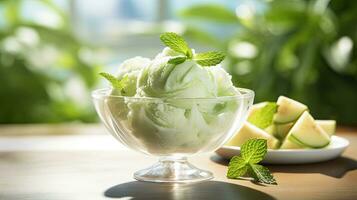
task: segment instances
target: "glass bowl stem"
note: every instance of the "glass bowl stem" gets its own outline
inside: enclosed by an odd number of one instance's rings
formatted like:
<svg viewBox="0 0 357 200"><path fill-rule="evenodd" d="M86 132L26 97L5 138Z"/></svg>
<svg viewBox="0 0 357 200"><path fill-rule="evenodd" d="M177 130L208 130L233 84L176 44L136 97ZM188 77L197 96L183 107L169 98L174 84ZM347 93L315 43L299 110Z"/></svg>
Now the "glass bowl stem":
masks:
<svg viewBox="0 0 357 200"><path fill-rule="evenodd" d="M158 182L172 182L176 183L183 182L187 183L188 182L198 182L208 180L213 178L213 174L211 172L199 169L188 162L186 157L168 156L170 157L161 157L157 163L148 168L138 171L134 173L134 178L141 181Z"/></svg>

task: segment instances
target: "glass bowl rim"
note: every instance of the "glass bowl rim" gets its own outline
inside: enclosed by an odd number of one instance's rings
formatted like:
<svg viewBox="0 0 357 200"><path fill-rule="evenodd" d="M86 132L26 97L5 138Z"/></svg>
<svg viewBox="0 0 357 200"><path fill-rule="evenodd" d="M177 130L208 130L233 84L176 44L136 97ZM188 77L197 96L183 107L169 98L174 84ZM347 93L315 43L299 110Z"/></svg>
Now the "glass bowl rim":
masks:
<svg viewBox="0 0 357 200"><path fill-rule="evenodd" d="M230 96L207 97L146 97L126 96L109 94L108 96L107 92L113 88L107 87L106 88L102 88L94 90L91 94L92 98L96 99L107 98L107 97L114 98L123 98L133 100L219 100L240 99L248 99L254 97L254 91L246 88L242 88L236 87L234 88L240 92L243 92L243 94L236 95Z"/></svg>

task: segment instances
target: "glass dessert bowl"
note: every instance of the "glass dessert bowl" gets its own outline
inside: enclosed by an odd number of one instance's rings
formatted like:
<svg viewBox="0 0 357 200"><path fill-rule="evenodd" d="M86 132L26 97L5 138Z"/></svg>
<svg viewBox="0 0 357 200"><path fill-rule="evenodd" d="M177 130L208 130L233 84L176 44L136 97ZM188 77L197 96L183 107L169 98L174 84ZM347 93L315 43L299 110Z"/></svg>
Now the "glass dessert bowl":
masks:
<svg viewBox="0 0 357 200"><path fill-rule="evenodd" d="M138 171L134 174L134 178L141 181L160 182L195 182L208 180L214 177L211 172L199 169L194 166L187 161L187 157L202 153L213 152L227 142L242 125L246 118L249 108L252 104L254 97L254 92L250 90L236 87L237 95L231 96L224 96L208 98L173 98L132 97L116 95L113 95L111 87L93 91L92 95L96 110L101 120L109 131L116 139L129 148L151 156L156 156L160 161L148 168Z"/></svg>

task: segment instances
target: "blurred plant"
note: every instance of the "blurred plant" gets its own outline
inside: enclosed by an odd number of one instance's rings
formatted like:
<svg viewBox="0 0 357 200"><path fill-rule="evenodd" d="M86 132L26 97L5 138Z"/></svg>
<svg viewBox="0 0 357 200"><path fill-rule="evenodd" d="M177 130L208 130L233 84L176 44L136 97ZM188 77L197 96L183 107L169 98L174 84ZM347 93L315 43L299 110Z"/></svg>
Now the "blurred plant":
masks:
<svg viewBox="0 0 357 200"><path fill-rule="evenodd" d="M227 52L226 66L232 75L234 81L237 86L253 88L256 92L256 101L273 101L280 95L286 95L303 102L307 104L315 116L319 118L335 118L342 124L357 125L357 51L356 47L357 41L357 1L317 0L272 0L258 5L247 2L239 5L234 11L219 5L197 5L182 11L181 15L186 21L187 26L186 35L199 41L221 48ZM226 35L230 33L227 38L217 37L222 34L209 34L207 27L212 27L213 23L215 30L220 30Z"/></svg>
<svg viewBox="0 0 357 200"><path fill-rule="evenodd" d="M0 15L2 15L0 29L0 123L29 123L52 122L59 122L79 120L85 122L90 122L95 120L95 116L88 97L88 90L96 84L96 69L89 61L85 59L85 55L89 53L90 49L85 47L72 35L69 17L50 0L33 1L17 0L2 0L0 3ZM49 12L44 15L33 12L30 14L35 17L35 20L25 16L24 7L25 3L32 3L39 4Z"/></svg>

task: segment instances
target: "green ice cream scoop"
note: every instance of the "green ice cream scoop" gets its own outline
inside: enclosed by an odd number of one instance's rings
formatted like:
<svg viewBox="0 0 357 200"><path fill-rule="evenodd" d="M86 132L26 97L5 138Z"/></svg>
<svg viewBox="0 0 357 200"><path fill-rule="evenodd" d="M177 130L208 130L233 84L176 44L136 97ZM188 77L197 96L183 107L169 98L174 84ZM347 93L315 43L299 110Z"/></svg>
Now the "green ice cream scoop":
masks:
<svg viewBox="0 0 357 200"><path fill-rule="evenodd" d="M148 67L143 70L138 80L138 96L161 97L184 97L188 98L203 97L213 97L217 95L216 91L217 91L214 78L208 69L200 67L198 64L191 60L188 60L178 65L170 64L167 62L170 57L156 58Z"/></svg>
<svg viewBox="0 0 357 200"><path fill-rule="evenodd" d="M136 94L137 84L137 79L141 72L141 70L150 65L151 61L150 59L138 56L124 61L119 67L117 73L116 77L120 80L124 78L128 79L127 80L123 88L119 91L114 88L113 93L114 94L119 94L125 96L133 96Z"/></svg>
<svg viewBox="0 0 357 200"><path fill-rule="evenodd" d="M93 91L92 95L94 104L100 118L113 136L123 144L132 149L150 155L160 157L160 161L148 168L139 171L134 174L134 178L140 181L145 181L167 183L193 183L213 178L212 173L197 168L187 162L186 158L195 154L212 152L225 143L243 124L254 97L254 92L250 90L241 88L235 88L231 81L231 76L219 65L224 59L225 55L217 51L200 52L196 53L180 35L172 32L160 34L160 39L167 48L166 48L151 60L139 57L127 60L119 68L118 73L114 76L107 73L100 73L111 83L112 87Z"/></svg>
<svg viewBox="0 0 357 200"><path fill-rule="evenodd" d="M136 101L128 104L130 111L128 117L133 129L132 133L153 153L158 149L154 148L160 146L160 151L165 148L167 153L171 153L177 151L192 151L199 148L209 140L222 134L220 130L225 127L226 123L235 111L237 106L234 101L214 98L220 96L233 96L238 94L231 82L231 77L220 66L208 67L203 67L193 60L188 59L179 64L171 64L167 61L181 54L170 49L166 48L146 67L142 70L137 82L137 97L143 97L158 98L158 103L142 101Z"/></svg>
<svg viewBox="0 0 357 200"><path fill-rule="evenodd" d="M169 154L177 152L196 152L206 144L223 134L222 132L227 129L239 105L234 99L239 93L232 84L230 75L218 65L208 67L207 63L215 63L207 55L214 54L199 55L193 50L185 48L174 47L166 48L152 60L140 57L136 57L126 61L120 66L116 79L121 80L127 80L123 87L119 90L114 87L112 91L113 95L125 96L123 98L109 97L107 101L108 106L115 123L121 124L128 129L142 147L149 152ZM178 57L183 58L180 62L169 62ZM230 96L234 98L218 98ZM201 60L207 57L208 60Z"/></svg>
<svg viewBox="0 0 357 200"><path fill-rule="evenodd" d="M126 119L129 112L128 106L124 99L115 97L116 95L125 96L135 96L136 92L137 79L141 72L141 70L150 64L151 60L147 58L141 57L135 57L124 61L118 68L116 76L116 81L121 81L121 87L113 87L111 94L114 95L109 97L106 101L112 115L119 119Z"/></svg>

